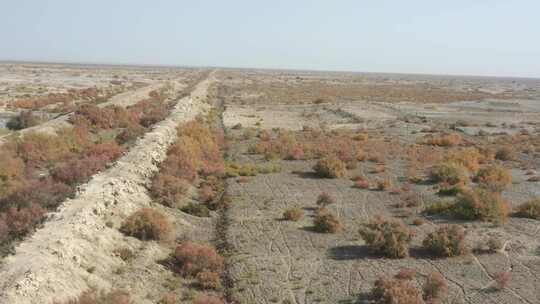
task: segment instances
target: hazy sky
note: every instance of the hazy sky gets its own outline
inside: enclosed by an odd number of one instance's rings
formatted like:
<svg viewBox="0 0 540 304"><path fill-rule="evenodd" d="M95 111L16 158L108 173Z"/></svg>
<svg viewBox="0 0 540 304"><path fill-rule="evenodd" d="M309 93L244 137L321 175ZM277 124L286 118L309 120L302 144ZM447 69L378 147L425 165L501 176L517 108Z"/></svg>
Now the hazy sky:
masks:
<svg viewBox="0 0 540 304"><path fill-rule="evenodd" d="M522 76L540 77L540 0L454 0L450 1L356 0L272 0L268 1L246 0L189 0L0 0L0 59L108 63L127 63L308 69L344 70L374 72L399 72Z"/></svg>

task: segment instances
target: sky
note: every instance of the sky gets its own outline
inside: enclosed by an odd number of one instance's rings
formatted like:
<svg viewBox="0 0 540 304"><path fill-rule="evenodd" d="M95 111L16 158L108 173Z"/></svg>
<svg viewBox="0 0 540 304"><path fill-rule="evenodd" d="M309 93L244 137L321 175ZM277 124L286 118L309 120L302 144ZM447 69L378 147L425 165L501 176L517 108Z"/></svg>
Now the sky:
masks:
<svg viewBox="0 0 540 304"><path fill-rule="evenodd" d="M225 1L189 0L0 0L0 60L172 65L299 69L410 73L540 77L540 0L455 0L451 1L415 0L287 0L229 0Z"/></svg>

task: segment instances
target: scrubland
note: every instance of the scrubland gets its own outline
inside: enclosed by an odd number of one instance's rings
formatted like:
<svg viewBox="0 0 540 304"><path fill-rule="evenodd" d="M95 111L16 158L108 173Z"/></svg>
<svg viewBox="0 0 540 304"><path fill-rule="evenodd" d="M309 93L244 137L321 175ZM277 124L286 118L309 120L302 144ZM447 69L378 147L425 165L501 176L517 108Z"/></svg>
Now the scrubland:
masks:
<svg viewBox="0 0 540 304"><path fill-rule="evenodd" d="M6 111L15 112L9 120L10 129L0 147L0 235L3 251L0 303L198 303L538 303L540 263L538 234L540 214L540 80L246 70L221 70L13 65L2 67L10 72L3 98ZM20 88L25 78L39 77L35 74L54 73L63 76L38 93L34 85ZM52 90L53 85L84 83L84 89Z"/></svg>

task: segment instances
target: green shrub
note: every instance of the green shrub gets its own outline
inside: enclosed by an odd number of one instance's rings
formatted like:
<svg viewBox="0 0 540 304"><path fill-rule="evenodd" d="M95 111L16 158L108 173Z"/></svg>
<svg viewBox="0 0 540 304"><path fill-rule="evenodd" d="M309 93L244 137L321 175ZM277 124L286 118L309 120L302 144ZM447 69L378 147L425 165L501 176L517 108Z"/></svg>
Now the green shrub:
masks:
<svg viewBox="0 0 540 304"><path fill-rule="evenodd" d="M402 221L398 220L383 219L382 217L376 217L375 219L361 227L359 231L361 236L369 247L371 251L392 258L401 258L409 256L409 246L412 236L412 232Z"/></svg>
<svg viewBox="0 0 540 304"><path fill-rule="evenodd" d="M467 182L469 178L469 174L467 168L457 163L453 162L442 162L431 169L430 173L430 177L434 182L445 183L450 185L463 184Z"/></svg>
<svg viewBox="0 0 540 304"><path fill-rule="evenodd" d="M125 219L120 229L124 234L144 240L161 240L166 238L171 231L171 226L165 215L151 208L142 208Z"/></svg>
<svg viewBox="0 0 540 304"><path fill-rule="evenodd" d="M324 178L341 178L345 176L347 172L346 167L344 162L339 159L335 157L327 157L318 161L313 168L317 175Z"/></svg>
<svg viewBox="0 0 540 304"><path fill-rule="evenodd" d="M529 218L533 219L540 220L540 197L526 202L518 206L515 215L519 217Z"/></svg>
<svg viewBox="0 0 540 304"><path fill-rule="evenodd" d="M445 257L458 256L467 253L468 249L465 239L465 231L460 225L446 225L437 229L436 231L429 233L423 241L424 248L436 256Z"/></svg>
<svg viewBox="0 0 540 304"><path fill-rule="evenodd" d="M463 219L472 220L477 219L497 223L501 223L506 221L509 211L509 205L497 192L493 192L487 189L478 187L471 189L466 189L459 194L455 205L453 206L452 211L456 216Z"/></svg>
<svg viewBox="0 0 540 304"><path fill-rule="evenodd" d="M199 217L208 217L210 216L210 212L207 206L203 205L204 204L192 203L190 202L185 206L181 208L181 211Z"/></svg>

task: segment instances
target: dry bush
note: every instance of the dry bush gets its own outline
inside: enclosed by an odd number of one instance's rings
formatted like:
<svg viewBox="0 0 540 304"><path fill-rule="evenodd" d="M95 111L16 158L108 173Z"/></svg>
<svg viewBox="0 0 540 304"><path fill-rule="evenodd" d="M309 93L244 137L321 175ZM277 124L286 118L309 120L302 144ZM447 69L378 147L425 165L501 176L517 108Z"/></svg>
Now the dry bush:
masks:
<svg viewBox="0 0 540 304"><path fill-rule="evenodd" d="M120 144L125 144L133 141L140 137L146 132L145 128L137 124L130 124L122 131L116 136L115 140Z"/></svg>
<svg viewBox="0 0 540 304"><path fill-rule="evenodd" d="M392 258L401 258L409 256L409 244L412 238L412 231L401 221L396 219L396 220L385 219L381 217L377 217L370 222L364 225L360 228L359 232L371 251Z"/></svg>
<svg viewBox="0 0 540 304"><path fill-rule="evenodd" d="M165 293L158 302L158 304L176 304L177 302L177 297L175 293L173 292L167 292L169 293Z"/></svg>
<svg viewBox="0 0 540 304"><path fill-rule="evenodd" d="M460 184L464 184L468 181L469 177L468 169L463 166L457 163L451 162L442 162L433 167L430 171L430 179L435 182L442 183L446 183L452 185Z"/></svg>
<svg viewBox="0 0 540 304"><path fill-rule="evenodd" d="M303 210L301 208L295 207L294 208L290 208L284 211L283 214L283 219L291 221L297 221L301 219L304 214Z"/></svg>
<svg viewBox="0 0 540 304"><path fill-rule="evenodd" d="M510 272L508 271L504 271L496 273L493 276L495 283L495 287L497 290L501 290L505 288L507 285L510 279Z"/></svg>
<svg viewBox="0 0 540 304"><path fill-rule="evenodd" d="M63 302L56 302L54 303L71 304L129 304L133 303L129 294L123 291L118 290L114 290L107 292L102 291L98 291L94 289L91 289L84 292L76 299L71 300Z"/></svg>
<svg viewBox="0 0 540 304"><path fill-rule="evenodd" d="M326 192L322 192L317 198L316 204L321 207L326 207L332 204L334 204L336 203L336 199L332 196Z"/></svg>
<svg viewBox="0 0 540 304"><path fill-rule="evenodd" d="M206 245L198 244L188 241L184 241L176 247L174 255L177 263L177 269L181 274L194 276L203 271L207 271L219 273L223 270L223 266L224 260L214 248Z"/></svg>
<svg viewBox="0 0 540 304"><path fill-rule="evenodd" d="M501 166L497 165L492 165L487 167L481 168L478 172L476 177L476 181L482 186L493 191L501 191L505 189L509 185L512 183L512 177L510 172L505 168Z"/></svg>
<svg viewBox="0 0 540 304"><path fill-rule="evenodd" d="M342 231L343 227L338 218L334 214L327 210L323 208L319 208L315 216L314 221L314 227L315 231L323 233L336 233Z"/></svg>
<svg viewBox="0 0 540 304"><path fill-rule="evenodd" d="M215 272L206 270L204 270L198 273L197 273L196 277L197 285L202 289L210 289L217 290L221 288L221 283L219 274Z"/></svg>
<svg viewBox="0 0 540 304"><path fill-rule="evenodd" d="M499 160L506 161L514 160L516 158L516 154L512 147L508 146L503 146L497 150L495 154L495 158Z"/></svg>
<svg viewBox="0 0 540 304"><path fill-rule="evenodd" d="M172 175L167 174L162 172L158 174L153 178L151 186L149 190L152 197L159 203L169 207L174 207L179 206L180 203L185 196L189 188L189 183L185 180Z"/></svg>
<svg viewBox="0 0 540 304"><path fill-rule="evenodd" d="M125 152L125 148L119 146L117 142L113 141L108 141L100 143L91 146L85 151L85 155L88 157L100 158L105 160L107 163L118 158Z"/></svg>
<svg viewBox="0 0 540 304"><path fill-rule="evenodd" d="M540 220L540 197L539 197L519 205L515 211L515 215L519 217L529 218L533 219Z"/></svg>
<svg viewBox="0 0 540 304"><path fill-rule="evenodd" d="M459 145L462 141L462 138L460 134L456 133L449 133L447 134L442 134L437 137L435 137L431 136L426 139L426 143L430 145L442 146L447 147Z"/></svg>
<svg viewBox="0 0 540 304"><path fill-rule="evenodd" d="M382 191L384 191L392 187L392 184L390 180L388 179L378 179L376 182L376 186L377 190Z"/></svg>
<svg viewBox="0 0 540 304"><path fill-rule="evenodd" d="M500 224L506 221L509 211L509 204L503 199L499 193L478 187L464 190L458 195L455 205L452 208L453 214L463 219L472 220L477 219L485 221L488 221Z"/></svg>
<svg viewBox="0 0 540 304"><path fill-rule="evenodd" d="M40 166L53 164L59 161L66 160L73 156L73 150L69 141L65 138L58 136L34 132L28 132L23 137L15 139L13 143L16 147L17 154L27 163L34 166Z"/></svg>
<svg viewBox="0 0 540 304"><path fill-rule="evenodd" d="M129 216L125 219L120 229L124 234L144 240L162 240L166 238L171 231L171 226L166 216L161 213L160 212L150 208L142 208Z"/></svg>
<svg viewBox="0 0 540 304"><path fill-rule="evenodd" d="M0 209L11 207L21 208L31 205L37 205L49 209L54 208L62 201L73 193L74 189L63 183L55 181L51 178L44 178L37 180L30 180L23 186L14 191L10 194L5 196L0 199Z"/></svg>
<svg viewBox="0 0 540 304"><path fill-rule="evenodd" d="M420 226L424 224L425 224L426 221L422 218L415 218L412 223L414 223L412 224L416 226Z"/></svg>
<svg viewBox="0 0 540 304"><path fill-rule="evenodd" d="M423 286L423 296L427 303L441 303L445 300L448 295L448 284L442 274L438 272L431 272L428 276Z"/></svg>
<svg viewBox="0 0 540 304"><path fill-rule="evenodd" d="M370 187L370 183L368 181L364 180L356 180L355 183L355 187L361 189L369 189Z"/></svg>
<svg viewBox="0 0 540 304"><path fill-rule="evenodd" d="M225 304L225 302L219 298L214 296L202 295L200 295L193 300L192 304Z"/></svg>
<svg viewBox="0 0 540 304"><path fill-rule="evenodd" d="M416 275L417 274L416 270L415 270L411 268L403 268L399 270L399 271L394 277L394 278L404 280L409 280L413 279Z"/></svg>
<svg viewBox="0 0 540 304"><path fill-rule="evenodd" d="M378 304L423 304L423 302L421 294L417 287L410 281L396 278L378 278L375 282L371 292L372 296Z"/></svg>
<svg viewBox="0 0 540 304"><path fill-rule="evenodd" d="M313 168L316 173L319 177L328 178L341 178L345 176L347 172L346 167L344 162L335 157L327 157L323 159L319 160Z"/></svg>
<svg viewBox="0 0 540 304"><path fill-rule="evenodd" d="M424 248L436 256L443 257L449 257L462 255L467 253L468 249L465 238L465 229L458 225L446 225L441 227L440 227L435 231L428 234L423 241Z"/></svg>

